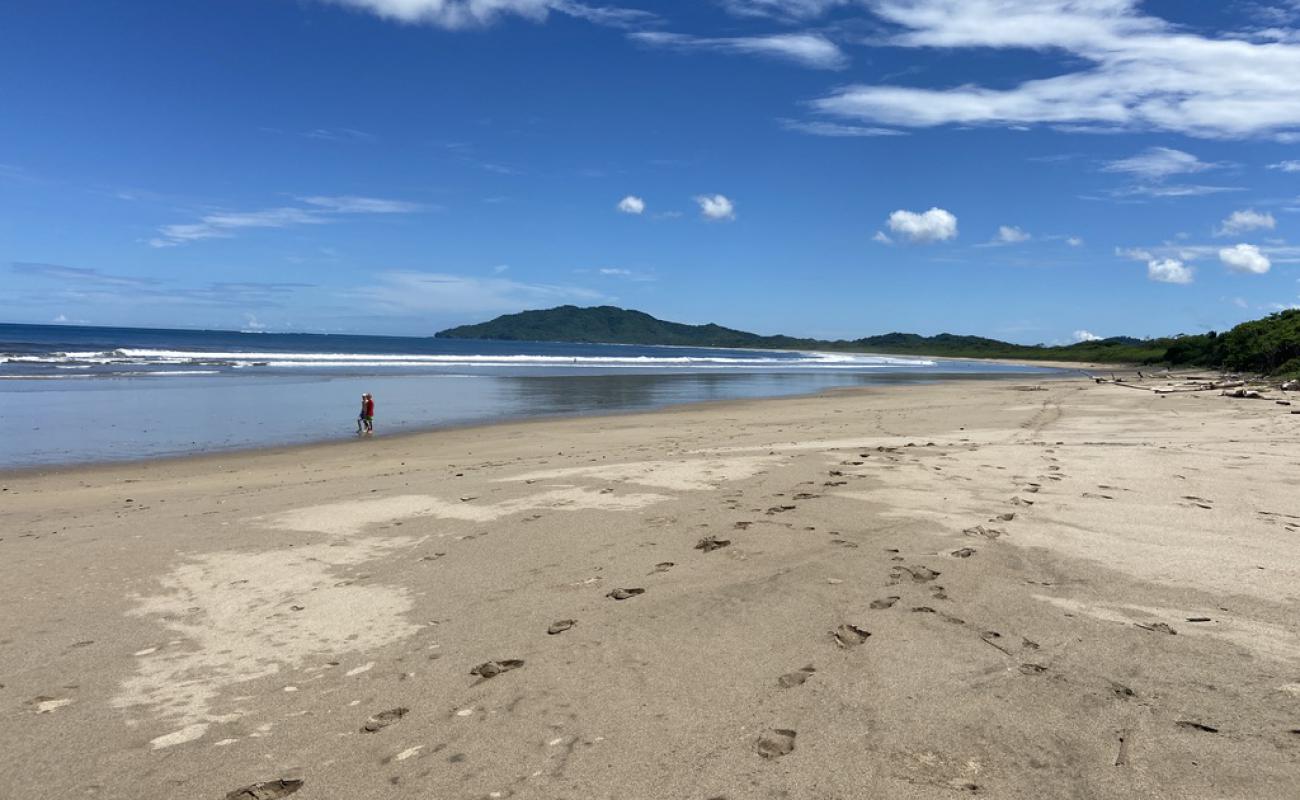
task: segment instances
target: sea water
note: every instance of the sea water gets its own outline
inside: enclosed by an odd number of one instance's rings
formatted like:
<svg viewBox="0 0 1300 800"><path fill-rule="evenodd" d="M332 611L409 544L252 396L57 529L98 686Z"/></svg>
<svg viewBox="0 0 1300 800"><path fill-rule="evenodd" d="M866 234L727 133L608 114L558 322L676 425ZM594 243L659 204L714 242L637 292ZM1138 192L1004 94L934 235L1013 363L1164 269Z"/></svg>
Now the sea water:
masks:
<svg viewBox="0 0 1300 800"><path fill-rule="evenodd" d="M0 468L87 463L328 440L353 435L362 391L375 395L378 434L532 417L641 410L691 402L804 394L830 388L956 378L1041 377L1059 370L982 362L862 354L556 343L480 341L406 337L254 333L0 324Z"/></svg>

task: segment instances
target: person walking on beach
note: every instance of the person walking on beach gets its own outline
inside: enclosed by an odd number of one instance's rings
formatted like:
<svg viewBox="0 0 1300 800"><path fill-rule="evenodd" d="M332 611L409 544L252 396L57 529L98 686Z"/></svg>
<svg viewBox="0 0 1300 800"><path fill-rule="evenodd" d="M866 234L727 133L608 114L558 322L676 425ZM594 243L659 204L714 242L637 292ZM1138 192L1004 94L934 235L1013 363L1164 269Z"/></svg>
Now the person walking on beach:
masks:
<svg viewBox="0 0 1300 800"><path fill-rule="evenodd" d="M357 423L357 435L373 435L374 400L371 394L367 393L362 393L361 408Z"/></svg>

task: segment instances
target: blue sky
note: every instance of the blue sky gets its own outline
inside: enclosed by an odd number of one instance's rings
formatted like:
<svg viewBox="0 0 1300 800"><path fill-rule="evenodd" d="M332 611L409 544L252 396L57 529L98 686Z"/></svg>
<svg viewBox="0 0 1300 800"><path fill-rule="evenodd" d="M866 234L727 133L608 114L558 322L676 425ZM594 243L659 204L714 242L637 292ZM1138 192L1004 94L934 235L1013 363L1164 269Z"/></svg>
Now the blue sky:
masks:
<svg viewBox="0 0 1300 800"><path fill-rule="evenodd" d="M1197 3L1124 0L682 0L186 0L45 0L0 8L0 321L418 334L526 308L613 303L682 322L713 322L763 332L847 338L889 331L972 333L1025 342L1064 342L1091 335L1154 335L1225 328L1300 300L1300 1Z"/></svg>

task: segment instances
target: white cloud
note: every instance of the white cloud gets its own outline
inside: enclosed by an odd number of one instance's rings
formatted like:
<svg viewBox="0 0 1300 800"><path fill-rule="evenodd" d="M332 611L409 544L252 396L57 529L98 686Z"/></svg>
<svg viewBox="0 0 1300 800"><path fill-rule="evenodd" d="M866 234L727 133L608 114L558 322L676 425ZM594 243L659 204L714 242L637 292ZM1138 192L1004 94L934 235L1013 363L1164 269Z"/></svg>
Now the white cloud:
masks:
<svg viewBox="0 0 1300 800"><path fill-rule="evenodd" d="M1213 169L1216 165L1201 161L1197 156L1180 150L1164 147L1150 147L1144 151L1128 158L1107 162L1103 167L1103 171L1123 173L1150 180L1162 180L1174 175L1195 173Z"/></svg>
<svg viewBox="0 0 1300 800"><path fill-rule="evenodd" d="M685 50L706 50L773 57L793 61L807 67L838 70L848 66L849 60L846 54L833 42L821 34L813 33L790 33L745 37L702 37L664 32L643 31L628 34L633 40L649 45Z"/></svg>
<svg viewBox="0 0 1300 800"><path fill-rule="evenodd" d="M1272 214L1267 212L1261 213L1251 209L1247 209L1234 212L1226 218L1215 232L1215 236L1230 236L1253 230L1265 229L1272 230L1276 228L1276 221Z"/></svg>
<svg viewBox="0 0 1300 800"><path fill-rule="evenodd" d="M872 238L873 241L888 245L892 245L894 240L882 231L877 231Z"/></svg>
<svg viewBox="0 0 1300 800"><path fill-rule="evenodd" d="M347 214L386 214L411 213L421 210L422 207L418 204L403 201L357 196L310 196L299 198L306 203L333 212Z"/></svg>
<svg viewBox="0 0 1300 800"><path fill-rule="evenodd" d="M1071 236L1066 239L1067 244L1072 247L1079 247L1084 244L1084 240L1080 237L1075 236Z"/></svg>
<svg viewBox="0 0 1300 800"><path fill-rule="evenodd" d="M411 24L427 24L449 29L458 29L487 26L507 15L519 16L537 22L544 21L551 11L614 27L626 27L656 19L655 15L644 11L614 7L591 6L572 0L323 0L327 2L370 12L386 19Z"/></svg>
<svg viewBox="0 0 1300 800"><path fill-rule="evenodd" d="M1017 226L1008 226L1004 225L999 227L997 240L999 243L1010 244L1025 242L1031 238L1030 234L1025 232Z"/></svg>
<svg viewBox="0 0 1300 800"><path fill-rule="evenodd" d="M378 313L409 314L441 312L468 313L506 312L572 302L604 301L610 299L598 292L580 287L545 284L530 284L499 277L486 278L440 273L409 271L393 271L379 274L371 284L347 290L348 303L359 303Z"/></svg>
<svg viewBox="0 0 1300 800"><path fill-rule="evenodd" d="M1073 337L1076 342L1084 342L1099 341L1103 338L1085 329L1084 329L1074 331Z"/></svg>
<svg viewBox="0 0 1300 800"><path fill-rule="evenodd" d="M344 215L412 213L421 209L420 205L402 201L356 196L315 196L302 198L307 207L283 207L244 212L224 211L203 215L197 222L165 225L159 228L157 236L148 241L151 246L157 248L170 247L206 239L231 237L239 230L249 229L284 228L293 226L326 224L335 221Z"/></svg>
<svg viewBox="0 0 1300 800"><path fill-rule="evenodd" d="M1280 162L1268 165L1268 169L1273 169L1288 173L1300 172L1300 160L1286 160Z"/></svg>
<svg viewBox="0 0 1300 800"><path fill-rule="evenodd" d="M596 271L602 276L620 278L635 282L650 282L656 280L656 276L650 273L643 272L621 268L601 268Z"/></svg>
<svg viewBox="0 0 1300 800"><path fill-rule="evenodd" d="M629 195L620 200L616 208L621 212L628 214L639 215L645 211L646 205L642 198L633 195Z"/></svg>
<svg viewBox="0 0 1300 800"><path fill-rule="evenodd" d="M1163 259L1153 259L1147 262L1149 280L1159 282L1177 284L1190 284L1193 280L1193 271L1180 260L1169 258Z"/></svg>
<svg viewBox="0 0 1300 800"><path fill-rule="evenodd" d="M716 221L727 220L734 220L736 216L733 202L725 196L720 194L713 195L700 195L695 198L703 216L707 219Z"/></svg>
<svg viewBox="0 0 1300 800"><path fill-rule="evenodd" d="M1249 303L1245 299L1241 297L1234 297L1231 302L1237 307L1240 308L1245 309L1249 307Z"/></svg>
<svg viewBox="0 0 1300 800"><path fill-rule="evenodd" d="M741 16L766 17L789 20L805 20L820 16L833 8L850 4L856 0L722 0L724 7L731 13Z"/></svg>
<svg viewBox="0 0 1300 800"><path fill-rule="evenodd" d="M1230 248L1224 248L1219 251L1219 258L1231 271L1250 274L1265 274L1271 269L1271 260L1263 254L1257 246L1248 244L1239 244Z"/></svg>
<svg viewBox="0 0 1300 800"><path fill-rule="evenodd" d="M945 241L955 238L958 234L957 218L947 210L935 207L923 213L900 210L894 211L887 220L887 226L897 236L914 243L927 243Z"/></svg>
<svg viewBox="0 0 1300 800"><path fill-rule="evenodd" d="M907 135L902 131L887 128L870 127L823 121L805 121L789 119L781 119L781 124L785 129L818 136L838 138L871 137Z"/></svg>
<svg viewBox="0 0 1300 800"><path fill-rule="evenodd" d="M879 18L897 27L885 42L898 47L950 50L979 48L1028 50L1065 54L1061 73L1003 89L973 84L938 89L888 85L850 85L816 101L819 110L876 124L913 127L948 125L1055 125L1083 131L1151 130L1217 138L1289 135L1300 128L1300 80L1300 45L1289 42L1257 42L1228 37L1212 38L1143 12L1140 0L863 0Z"/></svg>

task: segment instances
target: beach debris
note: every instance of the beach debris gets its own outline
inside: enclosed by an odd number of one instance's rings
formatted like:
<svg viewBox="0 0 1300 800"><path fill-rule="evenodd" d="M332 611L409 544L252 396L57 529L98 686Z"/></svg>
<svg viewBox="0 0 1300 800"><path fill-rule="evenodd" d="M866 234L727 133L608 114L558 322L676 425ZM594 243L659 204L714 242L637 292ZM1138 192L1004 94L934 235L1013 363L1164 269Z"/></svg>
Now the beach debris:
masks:
<svg viewBox="0 0 1300 800"><path fill-rule="evenodd" d="M885 598L874 600L869 604L869 608L876 610L880 610L892 608L901 598L897 596L890 596Z"/></svg>
<svg viewBox="0 0 1300 800"><path fill-rule="evenodd" d="M843 648L848 648L857 646L862 644L871 636L870 632L851 624L846 623L841 625L832 633L838 645Z"/></svg>
<svg viewBox="0 0 1300 800"><path fill-rule="evenodd" d="M620 588L616 588L605 595L608 597L618 601L624 600L645 593L645 588L632 588L628 589Z"/></svg>
<svg viewBox="0 0 1300 800"><path fill-rule="evenodd" d="M548 635L556 635L572 629L576 624L576 620L570 619L555 621L548 627L547 631Z"/></svg>
<svg viewBox="0 0 1300 800"><path fill-rule="evenodd" d="M757 740L755 746L757 753L762 757L768 759L778 758L788 754L793 751L796 737L796 731L788 729L774 729L760 736Z"/></svg>
<svg viewBox="0 0 1300 800"><path fill-rule="evenodd" d="M370 717L361 729L362 732L369 733L375 733L395 723L408 713L409 709L405 707L399 707L392 709L380 712Z"/></svg>
<svg viewBox="0 0 1300 800"><path fill-rule="evenodd" d="M479 676L484 679L489 679L503 673L523 666L525 661L516 659L509 659L498 661L490 661L482 663L470 670L470 674Z"/></svg>
<svg viewBox="0 0 1300 800"><path fill-rule="evenodd" d="M976 553L975 548L964 547L952 552L951 555L958 558L968 558Z"/></svg>
<svg viewBox="0 0 1300 800"><path fill-rule="evenodd" d="M729 546L732 541L719 539L717 537L710 535L699 540L693 549L701 550L706 553Z"/></svg>
<svg viewBox="0 0 1300 800"><path fill-rule="evenodd" d="M815 667L808 665L795 671L781 675L777 681L778 685L782 688L791 688L804 684L811 674L815 673Z"/></svg>
<svg viewBox="0 0 1300 800"><path fill-rule="evenodd" d="M1280 388L1285 391L1293 391L1300 390L1300 380L1290 380L1282 383Z"/></svg>
<svg viewBox="0 0 1300 800"><path fill-rule="evenodd" d="M1275 403L1282 406L1290 406L1292 401L1287 400L1276 400Z"/></svg>
<svg viewBox="0 0 1300 800"><path fill-rule="evenodd" d="M1176 631L1172 627L1165 623L1158 622L1156 623L1133 623L1138 627L1149 631L1165 633L1172 635L1176 635Z"/></svg>
<svg viewBox="0 0 1300 800"><path fill-rule="evenodd" d="M1236 389L1226 390L1221 392L1221 396L1234 398L1255 399L1265 399L1263 394L1260 391L1243 388L1234 388Z"/></svg>
<svg viewBox="0 0 1300 800"><path fill-rule="evenodd" d="M1203 724L1198 722L1185 720L1180 720L1176 722L1177 726L1187 729L1210 733L1218 733L1219 729L1215 727Z"/></svg>
<svg viewBox="0 0 1300 800"><path fill-rule="evenodd" d="M1114 766L1128 766L1128 744L1129 732L1125 731L1120 734L1118 738L1118 743L1117 754L1114 762Z"/></svg>
<svg viewBox="0 0 1300 800"><path fill-rule="evenodd" d="M290 779L286 778L272 781L255 783L232 791L226 795L225 800L277 800L297 792L304 785L305 781L301 779Z"/></svg>

